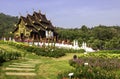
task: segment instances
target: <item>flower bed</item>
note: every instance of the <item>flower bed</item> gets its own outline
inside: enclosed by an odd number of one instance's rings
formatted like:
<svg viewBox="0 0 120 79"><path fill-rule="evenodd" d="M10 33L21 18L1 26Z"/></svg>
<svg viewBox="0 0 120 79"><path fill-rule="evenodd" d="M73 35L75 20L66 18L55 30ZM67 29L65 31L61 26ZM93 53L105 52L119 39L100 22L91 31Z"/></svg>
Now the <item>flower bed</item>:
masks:
<svg viewBox="0 0 120 79"><path fill-rule="evenodd" d="M70 62L69 62L71 66L75 66L74 67L85 65L83 64L87 62L90 67L99 67L105 70L109 71L116 70L120 69L120 59L112 58L113 59L108 58L104 58L94 57L95 58L91 57L83 57L85 58L80 58L76 60L72 61L74 60L70 60Z"/></svg>
<svg viewBox="0 0 120 79"><path fill-rule="evenodd" d="M68 72L63 72L62 74L58 74L58 75L57 79L69 79L69 78L68 74L72 72L73 74L74 72L73 76L70 77L73 79L120 79L119 75L117 75L113 72L110 72L102 69L98 67L94 67L84 66L80 66L78 67L74 70L66 71Z"/></svg>
<svg viewBox="0 0 120 79"><path fill-rule="evenodd" d="M115 72L118 72L120 69L120 54L108 53L87 53L89 54L85 54L79 55L81 56L77 58L75 55L74 58L70 60L69 59L69 64L75 68L74 70L69 70L69 71L58 74L58 79L69 79L69 78L68 74L72 72L73 73L74 73L73 77L72 75L73 79L120 79L120 77L118 73Z"/></svg>

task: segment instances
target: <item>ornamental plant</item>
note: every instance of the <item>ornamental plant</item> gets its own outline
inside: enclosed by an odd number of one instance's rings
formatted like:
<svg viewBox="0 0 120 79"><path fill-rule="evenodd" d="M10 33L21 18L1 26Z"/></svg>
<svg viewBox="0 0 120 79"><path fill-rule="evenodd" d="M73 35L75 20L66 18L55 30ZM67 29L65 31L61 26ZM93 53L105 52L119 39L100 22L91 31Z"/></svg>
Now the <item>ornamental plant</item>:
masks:
<svg viewBox="0 0 120 79"><path fill-rule="evenodd" d="M94 57L82 57L84 58L79 58L75 61L74 62L72 58L69 62L69 64L74 67L85 65L84 64L85 62L89 63L89 66L92 67L99 67L105 70L109 71L116 70L120 69L120 59L115 58L109 59L111 58L106 58L96 57L92 58Z"/></svg>
<svg viewBox="0 0 120 79"><path fill-rule="evenodd" d="M57 79L61 79L65 78L68 79L69 78L68 74L72 72L73 73L75 74L72 76L72 79L119 79L120 78L119 75L115 74L114 72L110 72L105 70L98 67L83 66L78 66L80 67L77 67L73 70L72 70L58 74Z"/></svg>
<svg viewBox="0 0 120 79"><path fill-rule="evenodd" d="M27 44L15 42L6 42L8 41L5 42L1 41L0 43L5 44L12 45L10 46L15 46L16 48L23 49L29 52L35 53L37 55L46 56L50 57L54 57L57 58L65 55L65 53L76 53L77 52L82 53L85 51L83 49L77 50L72 49L68 49L53 47L49 47L51 46L45 47L31 46L30 46Z"/></svg>
<svg viewBox="0 0 120 79"><path fill-rule="evenodd" d="M0 64L1 66L3 62L6 62L12 60L18 59L22 57L22 54L21 53L16 51L16 52L4 50L2 49L0 49Z"/></svg>

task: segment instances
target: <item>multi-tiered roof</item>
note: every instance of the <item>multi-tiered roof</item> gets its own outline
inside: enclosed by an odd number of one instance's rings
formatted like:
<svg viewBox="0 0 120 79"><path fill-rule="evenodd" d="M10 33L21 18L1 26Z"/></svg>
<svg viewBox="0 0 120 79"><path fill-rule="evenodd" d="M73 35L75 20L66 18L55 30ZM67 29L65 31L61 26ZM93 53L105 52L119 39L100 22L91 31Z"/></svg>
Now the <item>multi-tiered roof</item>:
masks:
<svg viewBox="0 0 120 79"><path fill-rule="evenodd" d="M55 29L50 20L47 20L46 16L43 14L40 13L42 12L34 12L33 15L27 14L27 17L20 16L19 23L18 21L17 26L20 24L21 20L23 20L25 24L23 24L27 27L26 28L35 32L39 31L40 30L50 30L54 31L54 29ZM17 28L12 32L15 32L19 27L15 27Z"/></svg>
<svg viewBox="0 0 120 79"><path fill-rule="evenodd" d="M56 38L58 34L56 33L55 28L52 24L50 20L47 19L45 15L40 12L36 12L34 11L32 15L28 14L27 15L26 17L22 16L20 16L20 18L17 24L16 23L16 27L14 31L13 32L16 39L22 39L23 40L27 38L34 38L36 41L36 39L45 38L52 38L53 40L54 36Z"/></svg>

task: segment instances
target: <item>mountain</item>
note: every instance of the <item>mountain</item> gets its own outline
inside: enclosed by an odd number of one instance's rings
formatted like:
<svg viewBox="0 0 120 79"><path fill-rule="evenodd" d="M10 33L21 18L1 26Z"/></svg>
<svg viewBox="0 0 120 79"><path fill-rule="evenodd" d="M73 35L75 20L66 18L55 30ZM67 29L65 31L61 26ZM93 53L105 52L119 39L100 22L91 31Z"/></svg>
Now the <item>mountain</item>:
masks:
<svg viewBox="0 0 120 79"><path fill-rule="evenodd" d="M9 37L14 35L9 33L12 31L13 31L14 27L15 29L14 24L18 21L18 17L16 17L4 14L5 13L0 13L0 38L5 37Z"/></svg>

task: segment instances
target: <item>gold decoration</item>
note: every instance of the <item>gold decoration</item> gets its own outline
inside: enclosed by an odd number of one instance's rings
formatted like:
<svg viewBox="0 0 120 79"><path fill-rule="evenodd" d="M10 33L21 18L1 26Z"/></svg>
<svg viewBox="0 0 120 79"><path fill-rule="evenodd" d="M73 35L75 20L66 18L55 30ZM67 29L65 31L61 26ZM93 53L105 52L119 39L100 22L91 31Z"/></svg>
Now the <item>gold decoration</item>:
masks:
<svg viewBox="0 0 120 79"><path fill-rule="evenodd" d="M14 26L17 26L15 23Z"/></svg>
<svg viewBox="0 0 120 79"><path fill-rule="evenodd" d="M27 25L27 23L24 24Z"/></svg>
<svg viewBox="0 0 120 79"><path fill-rule="evenodd" d="M9 33L12 34L12 32Z"/></svg>
<svg viewBox="0 0 120 79"><path fill-rule="evenodd" d="M38 20L41 21L41 19Z"/></svg>
<svg viewBox="0 0 120 79"><path fill-rule="evenodd" d="M40 29L41 28L37 29L40 30Z"/></svg>
<svg viewBox="0 0 120 79"><path fill-rule="evenodd" d="M29 31L32 32L32 30Z"/></svg>
<svg viewBox="0 0 120 79"><path fill-rule="evenodd" d="M32 23L35 23L35 21L32 21Z"/></svg>

